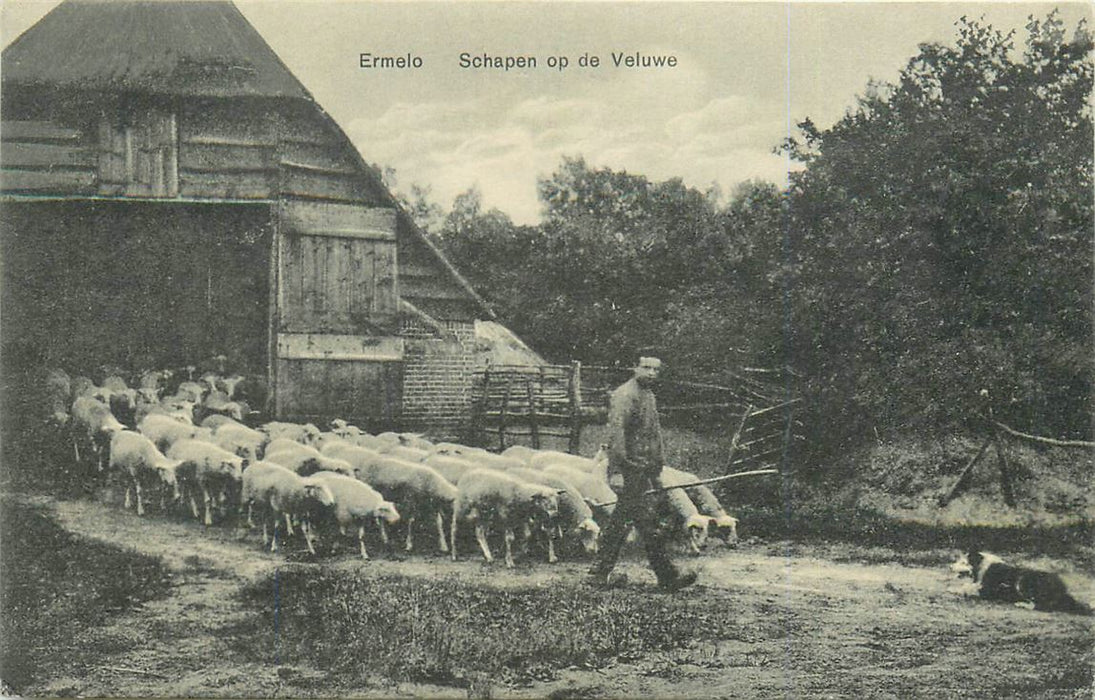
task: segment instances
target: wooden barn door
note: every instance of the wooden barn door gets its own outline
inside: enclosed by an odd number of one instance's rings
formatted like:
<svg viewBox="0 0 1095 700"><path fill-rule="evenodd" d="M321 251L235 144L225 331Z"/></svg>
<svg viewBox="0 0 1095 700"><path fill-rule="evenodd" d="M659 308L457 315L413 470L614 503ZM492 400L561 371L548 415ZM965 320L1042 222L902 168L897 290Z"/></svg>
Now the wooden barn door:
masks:
<svg viewBox="0 0 1095 700"><path fill-rule="evenodd" d="M337 416L369 426L393 425L398 419L401 404L403 340L395 335L398 325L398 305L395 210L345 204L288 201L280 203L276 269L277 283L275 320L274 374L275 408L277 416L326 421Z"/></svg>

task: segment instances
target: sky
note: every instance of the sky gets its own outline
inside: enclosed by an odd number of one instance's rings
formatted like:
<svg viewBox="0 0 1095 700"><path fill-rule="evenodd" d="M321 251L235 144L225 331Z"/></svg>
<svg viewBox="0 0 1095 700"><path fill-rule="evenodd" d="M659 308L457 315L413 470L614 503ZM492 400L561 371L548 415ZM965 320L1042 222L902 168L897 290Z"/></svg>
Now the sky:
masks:
<svg viewBox="0 0 1095 700"><path fill-rule="evenodd" d="M501 209L519 224L537 223L541 213L536 181L555 172L564 156L583 156L589 165L644 175L655 181L680 177L687 185L705 189L715 184L727 196L742 180L761 179L784 185L792 163L772 150L807 116L823 128L842 117L872 80L892 81L923 42L954 43L956 19L964 15L1021 33L1029 15L1043 17L1057 6L1070 31L1082 17L1092 18L1091 3L981 3L575 2L406 2L237 0L237 6L322 106L340 124L368 161L395 169L395 189L408 193L412 184L428 187L432 198L447 211L454 197L474 186L481 192L485 206ZM54 0L0 0L0 38L5 46L58 3ZM460 66L462 52L475 57L535 56L537 66L507 70ZM362 55L421 58L420 68L361 68ZM612 55L675 57L674 67L616 67ZM578 65L583 54L601 59L598 67ZM548 65L551 57L566 57L567 66Z"/></svg>

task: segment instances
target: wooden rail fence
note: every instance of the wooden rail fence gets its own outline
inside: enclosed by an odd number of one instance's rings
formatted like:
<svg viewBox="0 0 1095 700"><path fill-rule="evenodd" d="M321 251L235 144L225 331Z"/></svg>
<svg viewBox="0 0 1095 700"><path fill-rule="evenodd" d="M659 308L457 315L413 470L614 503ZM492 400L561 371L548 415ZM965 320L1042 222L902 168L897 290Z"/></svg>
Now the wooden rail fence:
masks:
<svg viewBox="0 0 1095 700"><path fill-rule="evenodd" d="M574 362L568 365L493 365L480 370L473 385L472 436L501 451L519 439L526 439L538 450L547 438L566 439L568 452L577 454L583 426L606 422L609 395L614 388L631 376L629 368L589 366ZM800 399L788 396L785 388L749 375L756 372L773 373L779 370L750 370L728 375L730 385L688 381L664 381L658 391L660 412L670 421L717 418L737 426L727 470L780 467L796 440L804 439L795 430L802 425L794 419L794 410Z"/></svg>

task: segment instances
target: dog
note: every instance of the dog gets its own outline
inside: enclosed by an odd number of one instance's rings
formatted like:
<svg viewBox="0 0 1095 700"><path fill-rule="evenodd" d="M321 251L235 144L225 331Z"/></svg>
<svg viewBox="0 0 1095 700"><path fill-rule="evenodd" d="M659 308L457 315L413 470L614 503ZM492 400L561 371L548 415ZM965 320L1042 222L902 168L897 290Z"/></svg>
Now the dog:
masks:
<svg viewBox="0 0 1095 700"><path fill-rule="evenodd" d="M998 556L987 552L972 550L961 555L949 568L960 577L969 576L972 580L970 592L975 593L982 599L1007 602L1045 612L1061 612L1073 614L1091 616L1093 608L1071 597L1064 583L1058 574L1008 564Z"/></svg>

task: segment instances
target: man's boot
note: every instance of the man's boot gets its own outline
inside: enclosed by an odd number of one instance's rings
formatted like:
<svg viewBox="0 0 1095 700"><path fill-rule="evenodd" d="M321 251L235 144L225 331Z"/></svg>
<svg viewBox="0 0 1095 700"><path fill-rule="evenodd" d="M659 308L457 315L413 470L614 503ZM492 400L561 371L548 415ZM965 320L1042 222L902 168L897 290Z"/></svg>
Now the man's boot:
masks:
<svg viewBox="0 0 1095 700"><path fill-rule="evenodd" d="M695 583L698 578L698 573L695 571L690 571L683 573L679 573L672 578L661 581L659 581L659 587L664 591L670 593L674 593L683 589Z"/></svg>

